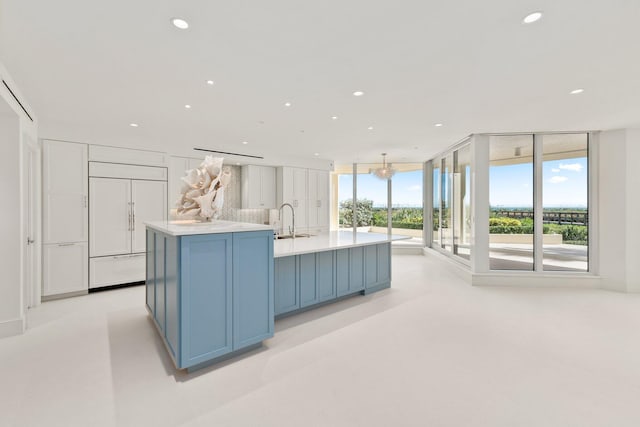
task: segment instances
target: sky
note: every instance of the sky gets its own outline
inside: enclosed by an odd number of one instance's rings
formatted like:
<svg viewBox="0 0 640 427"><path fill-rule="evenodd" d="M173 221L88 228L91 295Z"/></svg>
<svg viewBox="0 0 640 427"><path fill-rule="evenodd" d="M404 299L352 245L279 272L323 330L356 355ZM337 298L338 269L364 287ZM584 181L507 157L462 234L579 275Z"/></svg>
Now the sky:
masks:
<svg viewBox="0 0 640 427"><path fill-rule="evenodd" d="M588 179L586 157L549 161L543 162L543 207L587 207ZM531 163L505 166L495 166L490 168L490 203L492 207L533 207L533 168ZM392 206L422 207L422 170L417 171L397 173L392 179ZM374 206L387 206L387 182L369 174L358 174L358 199L366 198L374 201ZM352 175L339 176L339 201L352 199Z"/></svg>
<svg viewBox="0 0 640 427"><path fill-rule="evenodd" d="M392 202L392 206L421 207L423 194L422 187L422 170L407 172L399 172L394 175L392 179L392 194L393 198ZM365 199L373 200L375 206L386 206L387 202L387 184L386 180L382 180L370 174L358 174L357 188L358 192L358 199ZM352 184L353 180L351 175L339 175L339 201L347 200L352 198Z"/></svg>
<svg viewBox="0 0 640 427"><path fill-rule="evenodd" d="M587 207L588 180L587 167L587 157L577 158L543 162L543 207ZM533 207L533 168L531 163L505 166L495 166L490 168L490 206L495 207Z"/></svg>

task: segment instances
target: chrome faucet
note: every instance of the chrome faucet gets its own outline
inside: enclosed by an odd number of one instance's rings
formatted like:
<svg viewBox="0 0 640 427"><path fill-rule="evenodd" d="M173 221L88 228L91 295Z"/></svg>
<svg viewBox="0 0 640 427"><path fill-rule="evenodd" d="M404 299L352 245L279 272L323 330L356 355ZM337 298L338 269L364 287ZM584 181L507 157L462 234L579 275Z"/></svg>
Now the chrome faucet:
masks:
<svg viewBox="0 0 640 427"><path fill-rule="evenodd" d="M284 232L284 224L282 218L282 211L283 207L287 206L291 208L292 216L292 224L289 228L289 233L291 234L292 238L295 238L295 211L292 205L288 203L283 203L279 208L279 216L281 223L282 229Z"/></svg>

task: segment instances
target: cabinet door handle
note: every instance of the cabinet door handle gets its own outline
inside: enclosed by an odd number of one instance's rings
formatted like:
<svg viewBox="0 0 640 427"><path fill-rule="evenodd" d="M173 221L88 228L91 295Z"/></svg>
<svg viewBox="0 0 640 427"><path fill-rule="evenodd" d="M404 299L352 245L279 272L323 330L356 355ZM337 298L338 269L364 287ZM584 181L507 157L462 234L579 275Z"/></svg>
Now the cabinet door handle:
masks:
<svg viewBox="0 0 640 427"><path fill-rule="evenodd" d="M131 227L131 231L135 231L135 203L133 202L131 203L132 209L131 207L132 214L132 218L131 222L132 226Z"/></svg>
<svg viewBox="0 0 640 427"><path fill-rule="evenodd" d="M127 231L133 231L131 230L132 218L132 214L130 210L128 213L128 227Z"/></svg>
<svg viewBox="0 0 640 427"><path fill-rule="evenodd" d="M74 243L62 243L57 245L60 247L71 246L75 245L75 243Z"/></svg>
<svg viewBox="0 0 640 427"><path fill-rule="evenodd" d="M87 208L87 196L85 196L87 195L83 196L83 204L84 208Z"/></svg>
<svg viewBox="0 0 640 427"><path fill-rule="evenodd" d="M321 207L321 200L317 200L317 206L318 208Z"/></svg>

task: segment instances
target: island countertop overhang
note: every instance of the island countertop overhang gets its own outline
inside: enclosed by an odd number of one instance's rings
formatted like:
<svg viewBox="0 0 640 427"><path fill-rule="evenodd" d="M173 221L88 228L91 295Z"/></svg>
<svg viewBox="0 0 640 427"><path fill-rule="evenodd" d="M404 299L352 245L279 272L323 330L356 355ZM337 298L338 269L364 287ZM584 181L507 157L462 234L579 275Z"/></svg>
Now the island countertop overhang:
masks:
<svg viewBox="0 0 640 427"><path fill-rule="evenodd" d="M410 239L406 236L391 235L376 233L354 233L350 231L332 231L330 232L308 237L300 237L293 239L282 239L274 241L274 258L333 250L361 246L365 246L399 240Z"/></svg>

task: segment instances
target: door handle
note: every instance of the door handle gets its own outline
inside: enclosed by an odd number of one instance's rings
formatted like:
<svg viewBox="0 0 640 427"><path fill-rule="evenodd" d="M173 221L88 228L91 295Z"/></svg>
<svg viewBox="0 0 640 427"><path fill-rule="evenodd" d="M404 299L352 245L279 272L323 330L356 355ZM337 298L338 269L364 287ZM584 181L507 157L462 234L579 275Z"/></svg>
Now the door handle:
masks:
<svg viewBox="0 0 640 427"><path fill-rule="evenodd" d="M28 238L27 239L27 244L29 245L35 243L35 240Z"/></svg>
<svg viewBox="0 0 640 427"><path fill-rule="evenodd" d="M133 201L131 204L132 219L131 222L131 231L135 231L135 204Z"/></svg>

